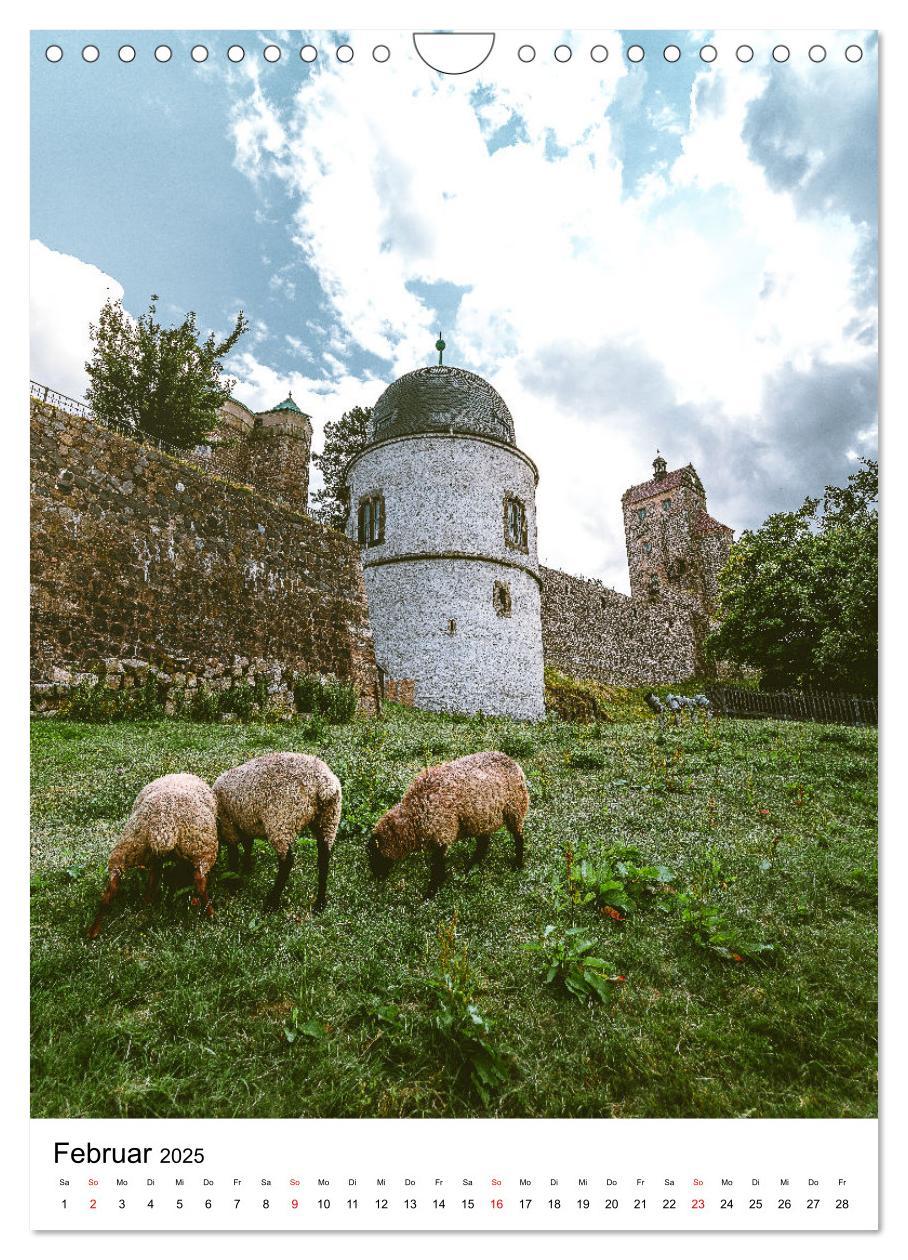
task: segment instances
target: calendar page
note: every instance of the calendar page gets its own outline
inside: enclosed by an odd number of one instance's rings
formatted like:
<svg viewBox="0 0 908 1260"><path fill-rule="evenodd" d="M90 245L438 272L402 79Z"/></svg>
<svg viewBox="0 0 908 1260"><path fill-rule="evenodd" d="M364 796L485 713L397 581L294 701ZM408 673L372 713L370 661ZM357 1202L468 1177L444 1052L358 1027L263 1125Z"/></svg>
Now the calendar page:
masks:
<svg viewBox="0 0 908 1260"><path fill-rule="evenodd" d="M33 29L30 40L31 564L31 1228L36 1231L864 1231L877 1229L877 32L864 29L615 29L559 24L402 27L373 7L365 24L304 29L79 27Z"/></svg>

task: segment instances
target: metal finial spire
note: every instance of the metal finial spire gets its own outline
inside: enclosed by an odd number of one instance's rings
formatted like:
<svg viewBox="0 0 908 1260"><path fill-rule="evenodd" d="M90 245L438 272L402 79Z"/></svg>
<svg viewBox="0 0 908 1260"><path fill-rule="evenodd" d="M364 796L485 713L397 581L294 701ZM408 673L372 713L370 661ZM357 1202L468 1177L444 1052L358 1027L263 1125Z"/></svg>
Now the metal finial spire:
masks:
<svg viewBox="0 0 908 1260"><path fill-rule="evenodd" d="M438 339L435 344L435 348L439 353L439 366L443 365L443 353L446 347L446 344L442 337L441 329L439 332Z"/></svg>

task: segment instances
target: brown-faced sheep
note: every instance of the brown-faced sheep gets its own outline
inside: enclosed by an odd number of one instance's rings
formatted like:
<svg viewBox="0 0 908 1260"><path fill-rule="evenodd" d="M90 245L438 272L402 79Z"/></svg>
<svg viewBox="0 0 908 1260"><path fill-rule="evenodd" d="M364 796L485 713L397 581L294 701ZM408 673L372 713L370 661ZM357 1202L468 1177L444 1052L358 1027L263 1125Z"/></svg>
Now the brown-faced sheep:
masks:
<svg viewBox="0 0 908 1260"><path fill-rule="evenodd" d="M476 846L469 865L480 863L488 852L491 834L504 825L515 839L515 868L523 866L524 852L523 823L529 807L529 797L524 773L517 763L501 752L488 751L470 755L424 770L413 780L401 800L376 823L367 849L374 875L385 877L393 861L423 848L430 854L430 883L425 897L432 898L445 879L445 856L450 845L460 839L476 837Z"/></svg>
<svg viewBox="0 0 908 1260"><path fill-rule="evenodd" d="M293 843L303 830L310 826L317 840L318 874L318 895L313 908L318 911L324 908L330 855L340 821L342 796L340 783L327 765L315 756L291 752L276 752L256 758L219 776L213 785L218 808L219 838L227 845L231 869L237 870L237 845L244 845L244 868L248 873L252 864L252 845L255 837L264 836L275 850L279 861L275 883L264 904L265 910L276 910L294 862Z"/></svg>
<svg viewBox="0 0 908 1260"><path fill-rule="evenodd" d="M202 780L194 775L182 773L166 775L147 784L138 794L121 836L108 861L109 879L101 898L97 914L88 931L88 939L95 939L101 930L104 913L119 890L125 872L131 868L145 868L148 872L145 904L152 901L158 886L161 865L166 858L181 858L190 863L193 869L195 885L202 911L209 917L214 913L207 889L207 877L216 860L218 848L217 803L211 788Z"/></svg>

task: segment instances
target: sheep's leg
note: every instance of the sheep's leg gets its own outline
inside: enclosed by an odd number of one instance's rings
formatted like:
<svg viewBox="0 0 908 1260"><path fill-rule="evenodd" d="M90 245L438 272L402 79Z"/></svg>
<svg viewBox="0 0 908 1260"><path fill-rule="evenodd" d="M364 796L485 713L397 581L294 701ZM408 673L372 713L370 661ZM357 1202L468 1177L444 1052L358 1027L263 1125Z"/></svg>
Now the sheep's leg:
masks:
<svg viewBox="0 0 908 1260"><path fill-rule="evenodd" d="M320 801L317 813L313 823L313 830L317 843L318 881L318 894L313 908L317 912L323 910L326 903L326 890L331 851L339 826L341 814L341 796L337 794Z"/></svg>
<svg viewBox="0 0 908 1260"><path fill-rule="evenodd" d="M521 820L514 818L506 820L506 824L514 839L515 845L515 852L513 862L514 869L521 869L524 865L524 838L523 825Z"/></svg>
<svg viewBox="0 0 908 1260"><path fill-rule="evenodd" d="M159 884L161 869L161 863L155 860L151 860L148 865L146 888L144 896L144 904L147 906L151 905L156 899L159 891Z"/></svg>
<svg viewBox="0 0 908 1260"><path fill-rule="evenodd" d="M244 852L242 869L244 874L250 874L253 869L253 853L254 837L243 837L242 842Z"/></svg>
<svg viewBox="0 0 908 1260"><path fill-rule="evenodd" d="M104 913L116 895L120 887L122 879L122 873L118 870L113 870L110 874L108 882L102 895L96 916L87 933L89 939L95 939L101 931Z"/></svg>
<svg viewBox="0 0 908 1260"><path fill-rule="evenodd" d="M225 842L227 866L227 874L239 877L240 872L239 847L238 842ZM223 891L229 895L238 891L239 878L226 879L223 885Z"/></svg>
<svg viewBox="0 0 908 1260"><path fill-rule="evenodd" d="M446 851L443 845L432 845L430 849L430 882L425 896L426 900L432 899L445 880L446 872Z"/></svg>
<svg viewBox="0 0 908 1260"><path fill-rule="evenodd" d="M291 845L283 857L279 859L278 869L274 885L264 903L264 910L268 912L278 911L280 898L289 876L294 863L294 852Z"/></svg>
<svg viewBox="0 0 908 1260"><path fill-rule="evenodd" d="M317 913L323 910L326 904L326 890L331 851L330 845L324 839L317 839L318 880L318 893L313 908Z"/></svg>
<svg viewBox="0 0 908 1260"><path fill-rule="evenodd" d="M206 917L213 917L214 911L207 888L207 874L202 872L197 866L194 870L194 882L200 906L200 913L206 914Z"/></svg>
<svg viewBox="0 0 908 1260"><path fill-rule="evenodd" d="M468 863L468 869L470 869L483 861L488 855L490 844L490 837L487 835L477 837L475 849Z"/></svg>

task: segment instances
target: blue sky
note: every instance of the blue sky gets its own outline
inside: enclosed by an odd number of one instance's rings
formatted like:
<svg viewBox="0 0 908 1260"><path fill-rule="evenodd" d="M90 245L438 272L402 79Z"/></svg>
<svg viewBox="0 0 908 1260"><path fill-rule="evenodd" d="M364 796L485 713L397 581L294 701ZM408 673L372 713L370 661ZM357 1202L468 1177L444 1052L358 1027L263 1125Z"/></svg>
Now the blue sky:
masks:
<svg viewBox="0 0 908 1260"><path fill-rule="evenodd" d="M239 398L264 407L292 390L317 427L353 403L371 403L397 374L431 361L438 327L445 330L449 360L480 372L499 388L515 416L519 441L540 465L540 553L549 562L626 588L619 494L646 476L657 445L673 465L696 463L716 514L738 530L844 476L875 444L876 120L875 39L865 34L662 32L505 34L475 75L439 76L423 65L403 33L153 32L42 33L33 37L31 151L33 374L63 392L83 393L88 324L110 291L137 315L155 291L164 316L197 310L202 326L225 329L241 305L253 324L231 364ZM380 40L391 48L390 62L379 66L369 53ZM342 41L354 46L354 61L344 67L333 54ZM737 61L734 47L747 40L756 52L750 65ZM792 47L788 63L775 63L769 50L780 41ZM588 55L594 41L609 47L608 61L596 65ZM636 42L646 49L643 63L630 65L624 51ZM530 66L515 57L525 41L539 49ZM136 47L136 61L123 65L116 51L124 42ZM91 42L101 50L97 63L84 63L79 50ZM822 65L806 56L815 41L829 47ZM321 50L312 66L298 56L307 41ZM708 41L720 51L711 67L697 53ZM566 65L551 56L557 42L574 50ZM850 42L865 49L856 66L843 58ZM58 65L43 56L52 41L65 48ZM206 64L190 60L195 43L211 49ZM238 65L225 58L232 43L247 49ZM152 55L162 42L174 49L167 65ZM282 49L276 65L262 58L269 43ZM661 55L668 43L682 49L676 64Z"/></svg>

